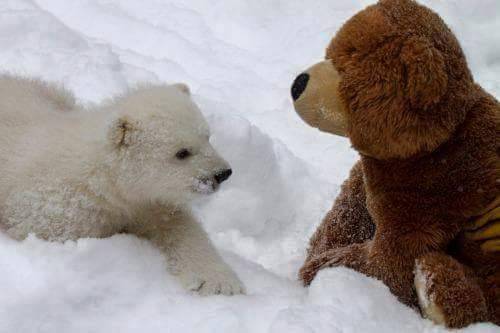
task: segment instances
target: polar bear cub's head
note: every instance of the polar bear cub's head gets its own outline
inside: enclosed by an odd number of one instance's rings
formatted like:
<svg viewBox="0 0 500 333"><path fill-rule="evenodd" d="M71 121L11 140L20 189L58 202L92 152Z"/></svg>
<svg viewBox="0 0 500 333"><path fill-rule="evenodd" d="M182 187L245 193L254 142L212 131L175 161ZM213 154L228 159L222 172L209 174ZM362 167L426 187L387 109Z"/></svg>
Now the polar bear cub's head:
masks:
<svg viewBox="0 0 500 333"><path fill-rule="evenodd" d="M190 199L194 193L208 194L214 192L222 182L228 178L232 172L227 162L219 156L209 142L210 133L208 125L198 108L192 100L188 87L182 84L174 85L144 86L114 101L112 108L118 113L108 130L108 139L111 149L111 168L115 170L116 186L133 202L150 202L163 201L178 204Z"/></svg>

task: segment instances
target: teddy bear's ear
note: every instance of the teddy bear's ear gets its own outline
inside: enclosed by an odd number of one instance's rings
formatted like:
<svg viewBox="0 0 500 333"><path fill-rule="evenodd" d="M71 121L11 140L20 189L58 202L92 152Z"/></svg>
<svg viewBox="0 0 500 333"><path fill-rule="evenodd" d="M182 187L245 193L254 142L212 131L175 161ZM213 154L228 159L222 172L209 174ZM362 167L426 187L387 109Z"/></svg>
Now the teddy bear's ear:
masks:
<svg viewBox="0 0 500 333"><path fill-rule="evenodd" d="M406 88L406 93L413 108L426 109L438 103L446 92L447 88L448 82L444 58L440 51L433 46L425 37L420 37L414 36L407 39L404 43L401 52L401 59L405 68L407 77Z"/></svg>
<svg viewBox="0 0 500 333"><path fill-rule="evenodd" d="M129 146L132 142L132 133L135 128L131 120L126 117L122 116L112 122L108 130L108 138L113 146L118 147L124 147Z"/></svg>

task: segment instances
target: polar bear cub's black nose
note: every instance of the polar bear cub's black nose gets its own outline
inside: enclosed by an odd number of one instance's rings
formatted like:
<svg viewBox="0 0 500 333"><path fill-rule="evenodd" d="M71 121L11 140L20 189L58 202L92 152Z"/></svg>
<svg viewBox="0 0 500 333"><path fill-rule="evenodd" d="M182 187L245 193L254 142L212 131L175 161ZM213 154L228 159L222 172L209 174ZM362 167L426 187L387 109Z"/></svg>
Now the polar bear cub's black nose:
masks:
<svg viewBox="0 0 500 333"><path fill-rule="evenodd" d="M231 175L232 174L232 170L230 169L226 169L217 172L214 177L217 183L219 184L223 182L228 179Z"/></svg>
<svg viewBox="0 0 500 333"><path fill-rule="evenodd" d="M294 81L292 85L291 92L293 100L295 101L299 98L306 88L310 77L310 75L306 73L301 73L303 74L298 75Z"/></svg>

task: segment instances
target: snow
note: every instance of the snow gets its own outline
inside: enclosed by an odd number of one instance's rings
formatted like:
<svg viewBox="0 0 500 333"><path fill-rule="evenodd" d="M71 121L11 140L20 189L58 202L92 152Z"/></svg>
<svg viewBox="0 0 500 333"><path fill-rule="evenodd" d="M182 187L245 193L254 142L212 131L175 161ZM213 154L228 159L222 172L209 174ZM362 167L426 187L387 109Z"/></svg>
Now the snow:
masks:
<svg viewBox="0 0 500 333"><path fill-rule="evenodd" d="M218 1L202 0L1 0L0 5L0 70L43 78L63 84L75 91L80 103L94 103L123 91L142 81L186 82L212 126L212 142L233 167L234 174L219 192L196 204L196 212L225 258L246 284L248 295L232 297L201 297L185 292L166 271L166 262L151 244L132 236L118 235L108 239L82 239L76 242L50 243L31 237L19 243L0 235L0 332L324 332L439 332L443 330L399 303L382 283L344 268L323 270L308 290L296 282L296 274L303 260L308 239L331 204L356 157L347 140L321 133L305 125L294 113L289 95L289 87L295 75L322 57L327 43L345 19L373 1L319 0L312 5L301 0ZM500 3L495 0L425 0L427 4L441 13L461 40L477 80L495 96L500 97L500 34ZM490 324L478 324L467 328L468 332L499 332Z"/></svg>

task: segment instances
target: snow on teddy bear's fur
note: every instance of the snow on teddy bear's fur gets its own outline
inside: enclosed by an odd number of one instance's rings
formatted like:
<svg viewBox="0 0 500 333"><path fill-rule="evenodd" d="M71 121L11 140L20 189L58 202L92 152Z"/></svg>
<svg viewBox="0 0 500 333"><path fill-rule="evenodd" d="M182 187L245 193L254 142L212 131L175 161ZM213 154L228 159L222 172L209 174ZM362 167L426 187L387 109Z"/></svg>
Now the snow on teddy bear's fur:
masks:
<svg viewBox="0 0 500 333"><path fill-rule="evenodd" d="M213 192L232 173L228 165L209 144L209 128L197 107L191 100L188 88L182 84L172 85L143 86L91 110L86 110L75 105L73 96L65 90L39 81L5 75L0 77L0 125L2 133L0 140L0 229L15 239L24 239L30 232L43 239L61 241L86 237L105 237L122 232L128 232L147 239L159 248L166 257L171 271L187 289L196 290L203 294L233 294L243 292L243 286L233 271L223 262L203 230L190 213L189 203L194 197Z"/></svg>

